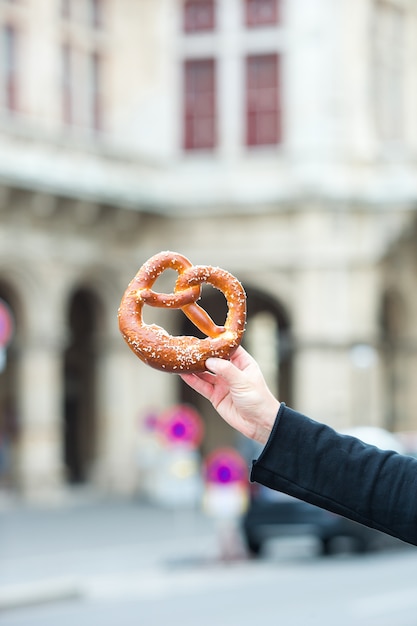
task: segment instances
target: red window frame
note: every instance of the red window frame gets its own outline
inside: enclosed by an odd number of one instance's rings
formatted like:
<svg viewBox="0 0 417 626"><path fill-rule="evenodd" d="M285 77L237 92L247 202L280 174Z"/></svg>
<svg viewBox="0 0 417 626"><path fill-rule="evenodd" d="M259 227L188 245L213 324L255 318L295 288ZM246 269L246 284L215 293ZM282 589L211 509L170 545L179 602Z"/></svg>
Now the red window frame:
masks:
<svg viewBox="0 0 417 626"><path fill-rule="evenodd" d="M248 147L256 146L277 145L281 140L280 87L280 58L278 54L251 55L246 58L246 143Z"/></svg>
<svg viewBox="0 0 417 626"><path fill-rule="evenodd" d="M185 33L194 33L214 30L215 26L215 21L216 5L215 0L185 0L183 8L183 29Z"/></svg>
<svg viewBox="0 0 417 626"><path fill-rule="evenodd" d="M279 0L245 0L245 8L246 26L250 28L269 25L273 25L279 22Z"/></svg>
<svg viewBox="0 0 417 626"><path fill-rule="evenodd" d="M217 139L216 82L216 64L213 58L187 60L184 63L184 125L183 146L185 150L211 150L215 148Z"/></svg>

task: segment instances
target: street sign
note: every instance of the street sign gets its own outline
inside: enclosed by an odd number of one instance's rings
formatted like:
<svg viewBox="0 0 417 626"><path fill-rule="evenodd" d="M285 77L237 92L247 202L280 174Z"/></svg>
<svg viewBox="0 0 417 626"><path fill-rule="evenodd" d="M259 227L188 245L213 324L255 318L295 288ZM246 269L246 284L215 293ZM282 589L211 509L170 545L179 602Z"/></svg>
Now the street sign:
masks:
<svg viewBox="0 0 417 626"><path fill-rule="evenodd" d="M234 448L229 447L225 447L214 450L206 459L205 464L205 478L208 483L223 485L234 483L246 483L248 479L248 470L246 462L243 458Z"/></svg>
<svg viewBox="0 0 417 626"><path fill-rule="evenodd" d="M4 300L0 299L0 347L6 347L10 342L12 338L14 329L13 318L9 307Z"/></svg>
<svg viewBox="0 0 417 626"><path fill-rule="evenodd" d="M204 470L205 488L203 503L203 508L210 515L227 524L234 524L246 509L248 501L248 470L246 462L242 456L232 447L224 447L215 450L206 457ZM228 525L225 530L227 535L231 534Z"/></svg>
<svg viewBox="0 0 417 626"><path fill-rule="evenodd" d="M202 419L198 412L190 406L184 404L180 404L173 407L162 413L158 420L158 430L168 444L173 445L181 445L193 449L197 448L201 442L204 432L204 428Z"/></svg>

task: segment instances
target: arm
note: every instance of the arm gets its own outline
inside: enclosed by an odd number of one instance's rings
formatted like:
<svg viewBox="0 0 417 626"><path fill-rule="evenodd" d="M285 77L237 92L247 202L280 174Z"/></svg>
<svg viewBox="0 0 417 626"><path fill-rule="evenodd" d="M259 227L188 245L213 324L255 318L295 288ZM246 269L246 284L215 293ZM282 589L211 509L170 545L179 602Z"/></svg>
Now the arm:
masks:
<svg viewBox="0 0 417 626"><path fill-rule="evenodd" d="M284 492L363 524L372 527L417 546L417 460L391 451L382 451L353 437L338 434L332 428L314 421L282 404L271 435L259 458L253 465L251 479L279 491Z"/></svg>
<svg viewBox="0 0 417 626"><path fill-rule="evenodd" d="M381 451L352 437L345 436L286 407L275 399L268 388L257 364L241 346L229 361L208 358L206 365L208 371L202 374L182 374L182 379L211 402L220 415L233 427L246 436L266 445L258 460L253 465L251 479L279 491L284 492L417 545L417 460L391 452Z"/></svg>

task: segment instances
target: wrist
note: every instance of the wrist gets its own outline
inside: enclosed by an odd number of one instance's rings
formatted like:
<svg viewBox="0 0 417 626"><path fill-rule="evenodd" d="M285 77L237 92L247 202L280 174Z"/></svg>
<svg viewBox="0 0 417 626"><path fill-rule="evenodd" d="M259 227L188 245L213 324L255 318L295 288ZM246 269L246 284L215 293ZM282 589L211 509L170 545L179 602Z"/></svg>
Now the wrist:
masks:
<svg viewBox="0 0 417 626"><path fill-rule="evenodd" d="M280 403L275 397L271 396L268 400L267 406L265 408L264 416L262 421L256 434L256 440L263 445L267 442L272 431L278 412L280 408Z"/></svg>

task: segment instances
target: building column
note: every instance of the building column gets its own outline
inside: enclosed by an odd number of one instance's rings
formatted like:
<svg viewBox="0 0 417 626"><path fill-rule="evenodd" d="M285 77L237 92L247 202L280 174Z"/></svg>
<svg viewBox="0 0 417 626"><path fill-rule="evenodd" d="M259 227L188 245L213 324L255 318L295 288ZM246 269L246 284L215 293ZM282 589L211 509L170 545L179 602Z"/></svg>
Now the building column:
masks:
<svg viewBox="0 0 417 626"><path fill-rule="evenodd" d="M137 492L141 483L140 469L141 441L143 434L143 422L151 411L157 413L177 402L178 386L178 377L157 371L143 364L128 348L122 339L117 335L104 345L98 359L97 384L97 398L98 436L96 461L91 480L100 488L113 493L128 494Z"/></svg>
<svg viewBox="0 0 417 626"><path fill-rule="evenodd" d="M377 350L379 294L377 276L370 264L366 267L365 263L358 269L347 261L338 263L336 259L331 268L311 267L299 273L296 293L300 298L295 310L295 338L297 350L295 358L295 398L297 407L318 420L327 422L337 429L362 424L379 425L383 414L381 404L380 364Z"/></svg>
<svg viewBox="0 0 417 626"><path fill-rule="evenodd" d="M47 339L42 336L34 336L25 341L20 357L19 376L19 394L18 407L20 428L16 471L19 488L24 495L40 498L56 493L61 489L65 480L62 450L62 417L63 403L61 350L60 341Z"/></svg>

